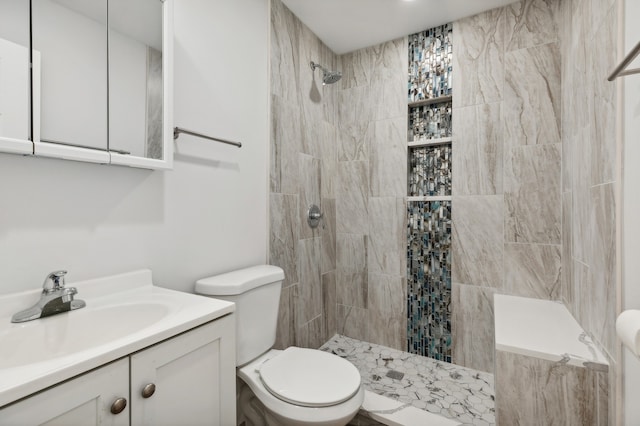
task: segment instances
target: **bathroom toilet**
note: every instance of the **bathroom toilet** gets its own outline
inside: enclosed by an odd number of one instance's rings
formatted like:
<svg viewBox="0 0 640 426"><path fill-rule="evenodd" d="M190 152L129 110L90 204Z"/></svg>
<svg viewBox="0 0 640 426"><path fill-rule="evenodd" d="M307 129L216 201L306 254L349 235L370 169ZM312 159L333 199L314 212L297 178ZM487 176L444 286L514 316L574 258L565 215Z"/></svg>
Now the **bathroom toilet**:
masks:
<svg viewBox="0 0 640 426"><path fill-rule="evenodd" d="M313 349L290 347L284 350L271 349L275 342L280 294L284 273L281 268L269 265L260 265L199 280L196 284L195 293L235 302L236 306L236 360L238 383L238 424L244 421L249 425L304 425L341 426L347 424L357 413L364 399L360 375L355 366L336 355Z"/></svg>

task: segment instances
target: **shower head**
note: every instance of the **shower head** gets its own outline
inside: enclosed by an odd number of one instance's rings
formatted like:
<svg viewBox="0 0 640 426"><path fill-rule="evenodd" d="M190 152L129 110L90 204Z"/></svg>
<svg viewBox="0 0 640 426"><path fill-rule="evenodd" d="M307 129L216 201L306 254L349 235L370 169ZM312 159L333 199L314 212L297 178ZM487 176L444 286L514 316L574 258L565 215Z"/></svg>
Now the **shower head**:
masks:
<svg viewBox="0 0 640 426"><path fill-rule="evenodd" d="M311 60L310 65L313 72L316 68L320 68L323 72L323 85L332 84L340 80L342 76L341 72L337 71L331 71L319 64L315 63Z"/></svg>

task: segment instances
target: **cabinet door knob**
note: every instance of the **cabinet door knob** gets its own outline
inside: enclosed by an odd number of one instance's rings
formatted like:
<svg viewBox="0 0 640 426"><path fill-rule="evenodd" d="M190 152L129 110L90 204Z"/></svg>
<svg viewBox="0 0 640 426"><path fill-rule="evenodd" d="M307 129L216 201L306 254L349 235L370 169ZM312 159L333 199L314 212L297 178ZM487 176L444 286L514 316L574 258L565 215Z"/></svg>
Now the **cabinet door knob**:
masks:
<svg viewBox="0 0 640 426"><path fill-rule="evenodd" d="M149 383L143 387L141 394L143 398L148 398L152 396L155 392L156 388L155 384L151 383Z"/></svg>
<svg viewBox="0 0 640 426"><path fill-rule="evenodd" d="M122 412L126 407L128 401L124 398L118 398L112 403L111 408L110 410L112 414L118 414Z"/></svg>

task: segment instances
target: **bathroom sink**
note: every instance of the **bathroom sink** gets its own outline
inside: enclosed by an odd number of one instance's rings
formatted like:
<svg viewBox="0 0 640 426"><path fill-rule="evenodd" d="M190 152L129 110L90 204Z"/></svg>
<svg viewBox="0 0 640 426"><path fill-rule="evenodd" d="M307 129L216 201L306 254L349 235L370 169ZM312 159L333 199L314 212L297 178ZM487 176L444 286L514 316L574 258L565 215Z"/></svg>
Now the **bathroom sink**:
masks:
<svg viewBox="0 0 640 426"><path fill-rule="evenodd" d="M3 328L0 334L0 365L4 368L26 365L72 354L91 348L105 344L148 327L167 315L170 311L168 306L157 303L127 303L129 304L94 308L88 307L81 310L60 314L21 324L12 324L13 327Z"/></svg>
<svg viewBox="0 0 640 426"><path fill-rule="evenodd" d="M202 325L234 312L236 306L230 302L162 288L153 285L151 271L143 270L82 282L75 282L67 284L77 288L76 298L86 302L86 307L22 323L12 323L11 318L13 314L34 304L40 298L41 290L37 288L31 291L0 296L0 407L48 387Z"/></svg>

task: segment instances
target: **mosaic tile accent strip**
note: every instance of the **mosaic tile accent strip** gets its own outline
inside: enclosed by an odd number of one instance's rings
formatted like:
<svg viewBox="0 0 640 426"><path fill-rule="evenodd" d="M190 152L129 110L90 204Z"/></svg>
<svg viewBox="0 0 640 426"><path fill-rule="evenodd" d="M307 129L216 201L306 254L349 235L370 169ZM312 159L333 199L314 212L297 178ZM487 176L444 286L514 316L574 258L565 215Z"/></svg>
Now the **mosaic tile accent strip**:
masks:
<svg viewBox="0 0 640 426"><path fill-rule="evenodd" d="M415 107L411 107L409 111L409 117L408 140L413 141L450 137L452 134L452 102L445 102Z"/></svg>
<svg viewBox="0 0 640 426"><path fill-rule="evenodd" d="M411 196L447 196L451 195L452 181L451 182L452 170L451 166L452 154L452 149L451 145L435 145L409 149L409 163L408 194Z"/></svg>
<svg viewBox="0 0 640 426"><path fill-rule="evenodd" d="M441 362L428 358L365 342L339 335L335 335L319 349L335 354L354 364L360 372L364 389L411 405L415 407L456 421L464 425L490 426L495 425L495 402L494 379L492 374ZM391 370L404 373L403 379L393 379L386 375Z"/></svg>
<svg viewBox="0 0 640 426"><path fill-rule="evenodd" d="M407 338L407 348L408 352L448 362L452 362L451 307L451 201L432 201L430 202L408 202L408 211L407 254L408 258L407 283L407 309L408 315Z"/></svg>
<svg viewBox="0 0 640 426"><path fill-rule="evenodd" d="M409 44L408 101L413 102L443 96L451 95L452 84L451 80L452 68L452 24L450 23L410 35L408 39Z"/></svg>

